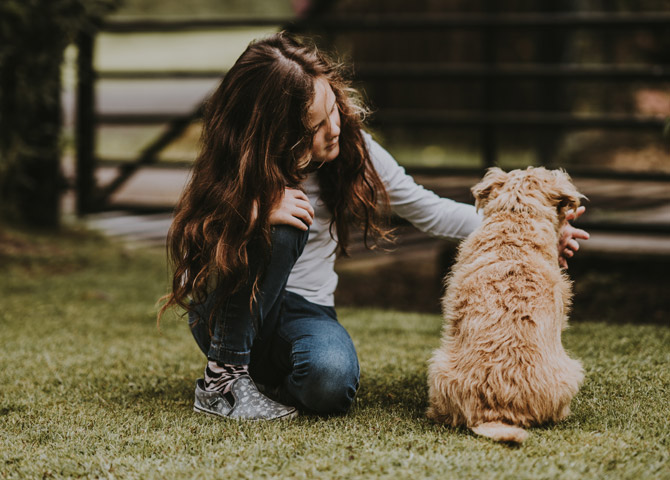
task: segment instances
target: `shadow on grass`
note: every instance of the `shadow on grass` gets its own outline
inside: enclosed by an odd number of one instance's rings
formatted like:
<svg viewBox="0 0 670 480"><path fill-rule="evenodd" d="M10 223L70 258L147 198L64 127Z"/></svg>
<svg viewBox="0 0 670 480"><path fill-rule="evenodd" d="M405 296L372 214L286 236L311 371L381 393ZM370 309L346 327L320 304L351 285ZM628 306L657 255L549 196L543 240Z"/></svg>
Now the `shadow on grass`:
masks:
<svg viewBox="0 0 670 480"><path fill-rule="evenodd" d="M385 410L392 410L398 414L409 419L420 420L426 420L425 412L427 407L427 387L425 375L415 372L400 371L390 375L384 372L364 372L361 379L361 384L357 396L360 406L368 407Z"/></svg>
<svg viewBox="0 0 670 480"><path fill-rule="evenodd" d="M191 407L194 391L194 383L189 379L157 376L135 379L131 382L125 381L119 381L115 384L113 380L100 384L94 388L91 394L103 399L111 404L128 407L155 410L157 405L171 405L177 408Z"/></svg>

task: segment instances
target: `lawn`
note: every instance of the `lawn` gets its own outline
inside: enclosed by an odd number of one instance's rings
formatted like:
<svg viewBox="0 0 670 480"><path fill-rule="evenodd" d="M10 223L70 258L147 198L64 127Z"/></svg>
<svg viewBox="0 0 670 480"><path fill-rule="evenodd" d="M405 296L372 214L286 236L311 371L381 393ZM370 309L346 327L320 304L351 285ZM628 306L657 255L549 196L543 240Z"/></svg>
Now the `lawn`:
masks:
<svg viewBox="0 0 670 480"><path fill-rule="evenodd" d="M68 231L52 236L0 230L0 356L0 478L465 478L670 479L670 328L663 326L606 324L595 319L573 325L564 336L565 346L585 364L586 382L573 402L573 414L565 423L532 430L529 439L519 449L497 444L462 431L431 424L423 415L426 404L426 360L439 341L440 316L367 309L341 309L340 318L355 340L362 367L361 387L354 407L346 416L326 418L304 415L290 423L234 423L194 414L191 408L194 382L201 373L204 359L191 338L184 321L175 315L164 320L159 333L155 321L155 301L165 291L167 274L161 251L128 249L82 231Z"/></svg>

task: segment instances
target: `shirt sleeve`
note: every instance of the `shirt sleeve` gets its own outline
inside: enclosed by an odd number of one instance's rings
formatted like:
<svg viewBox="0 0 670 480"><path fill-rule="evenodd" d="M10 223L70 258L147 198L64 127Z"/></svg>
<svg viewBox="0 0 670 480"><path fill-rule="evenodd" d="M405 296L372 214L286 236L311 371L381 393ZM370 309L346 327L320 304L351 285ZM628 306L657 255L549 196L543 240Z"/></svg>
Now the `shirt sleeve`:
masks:
<svg viewBox="0 0 670 480"><path fill-rule="evenodd" d="M458 202L440 196L416 183L387 151L378 144L368 133L363 132L372 162L387 190L392 210L398 215L411 223L420 230L433 236L443 238L463 239L471 233L481 224L482 218L473 205Z"/></svg>

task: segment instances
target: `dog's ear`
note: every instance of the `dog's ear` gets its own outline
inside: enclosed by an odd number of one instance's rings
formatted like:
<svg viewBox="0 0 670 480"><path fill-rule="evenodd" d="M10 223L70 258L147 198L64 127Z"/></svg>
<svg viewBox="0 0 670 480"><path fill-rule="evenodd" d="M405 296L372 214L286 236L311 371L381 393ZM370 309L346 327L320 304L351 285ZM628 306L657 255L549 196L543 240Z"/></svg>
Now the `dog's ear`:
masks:
<svg viewBox="0 0 670 480"><path fill-rule="evenodd" d="M561 219L565 217L565 213L569 210L575 210L580 206L581 200L586 198L585 196L578 192L570 177L564 170L560 169L558 170L551 170L554 177L554 187L550 193L558 211L559 217Z"/></svg>
<svg viewBox="0 0 670 480"><path fill-rule="evenodd" d="M484 207L490 198L492 193L506 182L508 178L508 174L498 167L491 167L480 182L471 188L471 191L475 199L475 205L478 210Z"/></svg>

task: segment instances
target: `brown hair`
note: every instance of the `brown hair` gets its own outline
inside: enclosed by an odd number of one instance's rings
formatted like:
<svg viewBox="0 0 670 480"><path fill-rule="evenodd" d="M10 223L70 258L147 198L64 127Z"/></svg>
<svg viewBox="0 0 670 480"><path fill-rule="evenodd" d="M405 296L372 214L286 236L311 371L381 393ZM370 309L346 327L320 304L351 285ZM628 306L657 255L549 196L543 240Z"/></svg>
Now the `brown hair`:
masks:
<svg viewBox="0 0 670 480"><path fill-rule="evenodd" d="M315 79L322 77L328 80L335 94L341 118L340 151L338 158L323 165L318 171L322 199L332 214L331 235L336 231L339 251L346 254L351 223L362 228L366 245L388 236L388 231L382 224L388 205L387 193L371 162L361 131L366 110L356 101L356 93L345 80L337 65L325 57L316 49L283 32L251 43L226 75L206 106L201 148L189 181L176 207L174 219L167 238L168 257L173 267L172 289L159 313L159 317L169 307L178 305L188 310L192 309L189 297L199 304L214 287L225 297L249 280L253 281L255 295L261 272L250 280L248 249L251 243L258 242L269 257L270 245L269 217L272 209L280 200L286 187L298 188L305 175L304 168L308 163L314 132L309 123L308 110L313 100Z"/></svg>

